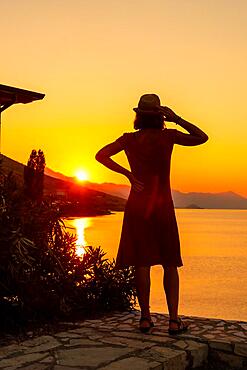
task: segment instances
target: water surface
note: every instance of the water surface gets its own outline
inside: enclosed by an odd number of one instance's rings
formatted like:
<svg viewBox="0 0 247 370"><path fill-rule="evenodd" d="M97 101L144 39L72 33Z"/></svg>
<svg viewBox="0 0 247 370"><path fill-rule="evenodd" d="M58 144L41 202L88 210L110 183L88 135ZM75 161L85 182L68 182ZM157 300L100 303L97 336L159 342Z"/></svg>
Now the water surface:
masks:
<svg viewBox="0 0 247 370"><path fill-rule="evenodd" d="M218 210L196 209L175 209L179 229L183 266L178 268L180 279L180 293L179 314L239 320L247 321L247 210ZM101 246L109 259L116 258L123 217L123 212L116 212L115 214L103 216L70 219L65 222L68 226L74 228L74 232L77 236L79 252L83 252L83 245ZM162 283L163 277L163 268L158 265L151 268L151 290L150 305L153 312L168 312Z"/></svg>

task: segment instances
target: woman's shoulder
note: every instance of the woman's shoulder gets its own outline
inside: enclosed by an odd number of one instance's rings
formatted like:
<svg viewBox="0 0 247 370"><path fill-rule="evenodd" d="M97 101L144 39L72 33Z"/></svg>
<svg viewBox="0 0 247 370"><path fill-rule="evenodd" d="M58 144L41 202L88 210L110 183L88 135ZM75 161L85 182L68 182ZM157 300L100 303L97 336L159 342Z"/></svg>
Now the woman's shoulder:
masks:
<svg viewBox="0 0 247 370"><path fill-rule="evenodd" d="M160 130L154 129L149 130L147 129L133 131L123 132L122 134L117 140L123 142L121 143L127 144L129 141L130 143L132 139L136 139L144 137L153 137L153 134L156 138L156 135L161 136L169 137L173 137L177 130L175 129L169 128L165 128Z"/></svg>
<svg viewBox="0 0 247 370"><path fill-rule="evenodd" d="M165 128L163 129L158 129L160 130L154 129L146 129L138 130L130 132L124 132L121 137L123 141L124 140L127 141L133 139L138 139L138 138L163 136L168 137L172 136L176 130L175 129Z"/></svg>
<svg viewBox="0 0 247 370"><path fill-rule="evenodd" d="M130 137L133 137L131 136L135 133L133 132L123 132L125 133L121 133L123 134L114 141L119 143L124 147L128 144Z"/></svg>
<svg viewBox="0 0 247 370"><path fill-rule="evenodd" d="M137 132L135 131L127 131L129 132L125 132L122 134L128 136L132 136Z"/></svg>
<svg viewBox="0 0 247 370"><path fill-rule="evenodd" d="M136 132L134 131L130 132L123 132L121 137L123 141L127 142L132 140L132 139L136 137Z"/></svg>
<svg viewBox="0 0 247 370"><path fill-rule="evenodd" d="M176 131L176 129L172 128L166 128L163 130L165 133L172 134Z"/></svg>
<svg viewBox="0 0 247 370"><path fill-rule="evenodd" d="M162 131L164 131L164 135L165 135L169 138L173 140L177 132L177 129L171 128L166 128Z"/></svg>

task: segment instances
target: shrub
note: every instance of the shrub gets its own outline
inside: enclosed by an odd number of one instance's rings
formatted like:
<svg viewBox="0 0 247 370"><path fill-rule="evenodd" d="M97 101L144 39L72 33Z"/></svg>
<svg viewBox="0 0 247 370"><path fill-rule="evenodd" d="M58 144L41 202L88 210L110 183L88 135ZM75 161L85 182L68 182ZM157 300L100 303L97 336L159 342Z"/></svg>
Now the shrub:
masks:
<svg viewBox="0 0 247 370"><path fill-rule="evenodd" d="M22 189L17 187L13 173L7 176L1 175L0 188L0 305L6 314L12 312L21 319L60 318L82 318L89 315L107 311L133 309L136 302L136 292L134 282L134 268L128 268L118 270L115 266L115 260L110 261L105 257L106 253L99 247L86 246L83 257L79 257L76 253L76 238L67 232L59 211L49 200L36 202L25 197ZM5 319L5 323L9 323L9 321Z"/></svg>

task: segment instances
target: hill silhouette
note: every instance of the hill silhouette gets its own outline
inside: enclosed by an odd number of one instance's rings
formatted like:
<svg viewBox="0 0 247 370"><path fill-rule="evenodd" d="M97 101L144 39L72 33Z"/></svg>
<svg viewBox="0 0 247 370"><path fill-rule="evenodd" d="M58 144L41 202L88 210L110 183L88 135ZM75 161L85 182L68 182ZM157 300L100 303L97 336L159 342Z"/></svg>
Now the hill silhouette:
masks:
<svg viewBox="0 0 247 370"><path fill-rule="evenodd" d="M184 193L173 189L173 197L175 201L176 206L180 208L192 208L192 204L199 208L216 209L247 209L247 198L240 195L231 191L226 192L212 193L192 192Z"/></svg>
<svg viewBox="0 0 247 370"><path fill-rule="evenodd" d="M176 190L172 190L172 194L174 202L175 208L185 208L198 209L202 208L211 209L247 209L247 198L240 195L231 191L225 192L214 193L192 192L187 192L187 193ZM130 185L110 183L109 182L101 183L96 183L85 181L84 183L88 188L104 192L105 193L127 199L130 191ZM68 177L58 172L56 172L48 168L46 170L49 175L62 179L70 179L71 181L75 181L75 179L71 177Z"/></svg>
<svg viewBox="0 0 247 370"><path fill-rule="evenodd" d="M112 211L120 211L124 210L126 200L120 197L114 196L97 190L91 189L74 181L73 178L62 177L63 179L50 176L45 173L44 180L44 196L52 196L68 203L74 204L73 209L73 216L86 216L102 214L106 214ZM1 169L6 175L10 172L13 172L18 183L21 185L23 184L23 174L25 165L8 157L1 154L0 159L2 160Z"/></svg>
<svg viewBox="0 0 247 370"><path fill-rule="evenodd" d="M187 193L176 190L172 190L172 195L174 202L175 208L193 208L198 209L202 208L211 209L247 209L247 198L240 195L231 191L226 192L214 193L190 192ZM87 187L93 189L102 191L106 193L121 197L127 199L130 190L130 186L126 185L109 183L104 183L100 184L92 183L87 182Z"/></svg>
<svg viewBox="0 0 247 370"><path fill-rule="evenodd" d="M78 184L76 178L67 176L46 167L45 172L45 179L44 184L46 193L63 192L69 192L74 198L78 197L83 198L98 197L98 200L102 200L102 208L104 204L110 209L118 211L123 210L130 191L130 186L125 184L103 183L96 183L88 181L83 181L83 184ZM247 209L247 198L231 191L215 193L189 192L185 193L177 190L172 190L173 201L176 208L189 208L224 209ZM1 155L4 160L4 171L12 171L21 178L23 177L23 169L24 165L5 156Z"/></svg>

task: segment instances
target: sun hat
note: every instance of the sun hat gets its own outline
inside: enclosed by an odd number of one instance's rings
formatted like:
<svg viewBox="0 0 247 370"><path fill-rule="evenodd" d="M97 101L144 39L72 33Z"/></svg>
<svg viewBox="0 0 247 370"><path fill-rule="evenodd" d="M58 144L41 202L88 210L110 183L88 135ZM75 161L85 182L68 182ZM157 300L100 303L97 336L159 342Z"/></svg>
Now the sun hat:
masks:
<svg viewBox="0 0 247 370"><path fill-rule="evenodd" d="M142 95L139 101L138 106L137 108L133 108L133 109L136 113L151 114L160 114L160 112L159 110L161 106L159 97L155 94L145 94L143 95Z"/></svg>

